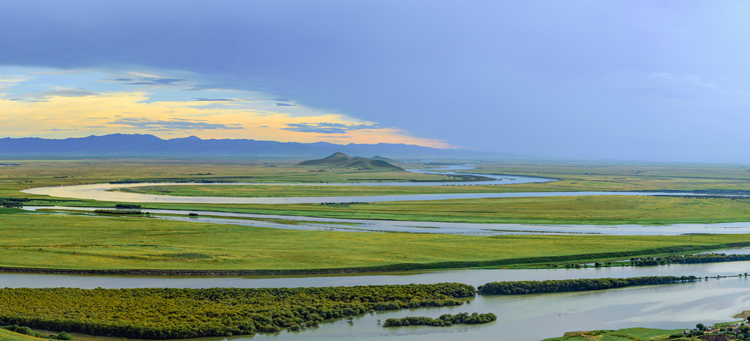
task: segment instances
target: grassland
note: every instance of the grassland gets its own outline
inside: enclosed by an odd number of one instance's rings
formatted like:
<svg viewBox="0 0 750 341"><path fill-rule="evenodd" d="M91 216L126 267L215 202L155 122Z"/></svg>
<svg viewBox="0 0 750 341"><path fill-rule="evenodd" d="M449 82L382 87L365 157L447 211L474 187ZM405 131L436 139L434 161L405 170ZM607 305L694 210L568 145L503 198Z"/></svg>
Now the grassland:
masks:
<svg viewBox="0 0 750 341"><path fill-rule="evenodd" d="M236 197L290 197L347 196L394 195L417 194L483 193L516 192L513 187L506 185L485 185L463 186L459 185L441 186L317 186L313 185L297 186L290 185L286 186L268 185L238 185L234 186L220 185L196 185L164 186L158 185L120 189L121 191L133 193L168 195L177 196Z"/></svg>
<svg viewBox="0 0 750 341"><path fill-rule="evenodd" d="M40 339L38 338L27 335L22 334L13 332L0 328L0 341L31 341L35 340L37 341Z"/></svg>
<svg viewBox="0 0 750 341"><path fill-rule="evenodd" d="M750 243L750 236L675 236L671 237L565 236L514 236L484 237L416 234L357 233L280 230L241 226L173 222L134 217L107 217L32 215L9 209L0 209L0 222L4 237L0 244L0 266L11 267L81 269L252 270L295 270L356 269L360 271L525 265L593 260L703 249L716 249L739 243ZM385 219L487 223L566 224L657 224L750 221L750 203L746 200L657 197L585 196L581 197L511 198L376 203L335 206L304 204L282 205L221 205L145 204L147 209L165 208L365 219ZM12 161L19 166L3 166L0 176L0 197L22 197L38 200L29 204L113 207L115 203L50 198L19 193L19 189L29 187L117 181L196 181L315 182L420 180L445 180L446 176L391 172L370 172L314 169L294 166L291 162L271 164L263 161L103 160ZM512 191L575 190L746 189L750 173L741 167L624 165L481 164L478 172L522 174L560 178L558 182L499 186L435 186L398 188L410 192L423 190L472 191L493 190ZM289 188L288 195L319 194L320 188ZM331 190L363 190L337 187ZM277 190L282 186L273 186L264 190Z"/></svg>
<svg viewBox="0 0 750 341"><path fill-rule="evenodd" d="M249 213L356 219L484 223L550 224L589 224L610 225L623 224L656 225L683 223L709 223L750 221L750 200L735 200L724 198L701 199L695 198L627 196L594 196L566 197L505 198L366 203L341 206L329 206L314 204L290 204L276 205L254 204L240 205L146 204L150 208L200 209Z"/></svg>
<svg viewBox="0 0 750 341"><path fill-rule="evenodd" d="M561 224L656 224L729 222L750 220L750 202L742 200L656 197L632 197L598 196L588 197L511 198L452 200L448 201L381 203L335 207L315 205L223 205L147 204L148 208L167 208L346 218L493 223ZM560 182L491 186L346 187L303 186L207 186L203 188L193 186L161 188L156 190L181 195L300 196L492 192L620 190L750 190L750 172L742 167L699 165L646 165L514 163L481 163L475 172L518 174L559 178ZM320 170L313 167L299 167L290 162L219 160L210 162L194 160L131 160L72 160L12 161L19 166L3 166L0 175L0 197L49 198L21 193L17 190L33 186L46 186L119 181L177 181L302 182L393 181L400 180L437 181L449 179L445 176L399 172L382 172L339 170ZM35 203L46 205L113 207L115 203L62 199Z"/></svg>
<svg viewBox="0 0 750 341"><path fill-rule="evenodd" d="M360 171L343 169L322 171L316 168L294 166L293 162L276 161L272 163L252 160L215 160L208 162L203 160L125 159L121 160L103 159L85 160L41 160L1 161L18 165L12 166L0 166L0 196L25 196L17 192L23 188L96 183L104 183L116 181L159 182L259 182L264 183L285 182L323 183L328 182L403 181L417 180L422 181L435 181L450 180L455 178L441 175L419 174L407 172Z"/></svg>
<svg viewBox="0 0 750 341"><path fill-rule="evenodd" d="M99 270L106 269L221 270L299 270L374 271L497 266L502 267L557 262L600 260L694 250L717 249L740 245L750 245L750 235L626 236L496 236L490 237L392 233L343 233L339 232L284 230L243 226L177 222L131 217L98 217L7 214L0 216L0 224L3 228L3 238L0 242L0 266L10 267Z"/></svg>
<svg viewBox="0 0 750 341"><path fill-rule="evenodd" d="M18 166L0 166L0 196L19 195L18 190L30 187L123 181L162 182L180 181L185 182L195 181L285 183L295 182L316 183L334 182L423 181L456 180L449 176L402 172L393 172L321 169L313 167L298 167L291 161L223 160L206 161L202 160L126 159L122 160L98 159L83 160L38 160L4 161ZM356 189L380 191L397 194L420 193L415 191L453 193L493 191L516 192L543 191L610 191L677 190L724 189L731 190L750 190L750 172L746 167L699 165L676 165L524 163L478 163L478 168L472 173L512 174L557 178L561 180L553 182L496 186L443 186ZM401 165L407 168L424 168L428 166L415 164ZM321 188L296 188L300 191L318 192ZM294 196L311 195L300 192L292 192Z"/></svg>
<svg viewBox="0 0 750 341"><path fill-rule="evenodd" d="M700 165L608 164L564 164L542 163L479 163L477 169L469 172L473 173L522 175L560 179L554 182L503 185L395 187L383 186L362 188L275 186L271 188L265 188L261 186L248 187L240 186L234 187L160 186L156 188L147 188L127 189L132 192L192 196L314 196L420 194L449 193L477 193L575 191L651 191L668 190L675 191L720 190L750 191L750 170L744 167Z"/></svg>
<svg viewBox="0 0 750 341"><path fill-rule="evenodd" d="M546 339L543 341L580 341L603 340L613 341L652 340L669 340L670 335L680 334L686 329L670 330L646 328L628 328L617 330L605 330L587 331L571 332L565 333L564 337L559 337ZM686 338L682 340L688 340L691 338Z"/></svg>

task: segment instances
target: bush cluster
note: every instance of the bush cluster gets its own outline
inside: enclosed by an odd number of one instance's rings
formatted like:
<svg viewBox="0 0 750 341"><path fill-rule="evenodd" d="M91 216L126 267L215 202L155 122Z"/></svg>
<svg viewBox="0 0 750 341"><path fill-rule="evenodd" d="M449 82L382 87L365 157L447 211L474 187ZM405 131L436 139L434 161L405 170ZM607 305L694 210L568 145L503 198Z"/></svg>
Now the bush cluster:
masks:
<svg viewBox="0 0 750 341"><path fill-rule="evenodd" d="M481 324L491 322L496 320L497 316L492 313L480 314L475 312L471 314L465 313L461 313L453 315L449 314L443 314L437 319L422 316L418 317L390 318L383 323L383 327L392 327L416 325L437 326L450 326L456 324Z"/></svg>
<svg viewBox="0 0 750 341"><path fill-rule="evenodd" d="M710 254L678 255L672 255L664 257L659 257L631 258L630 261L632 266L651 266L675 264L685 264L708 263L720 262L741 261L746 261L750 260L750 254L733 254L727 255L722 253L720 254L712 253Z"/></svg>
<svg viewBox="0 0 750 341"><path fill-rule="evenodd" d="M160 339L223 336L261 332L277 332L284 329L299 330L332 319L358 315L377 310L392 310L408 308L450 306L461 305L466 297L475 296L475 289L471 286L454 282L428 285L393 285L345 287L240 289L234 288L190 289L153 288L136 289L18 288L0 288L0 323L22 325L39 328L80 332L95 335L150 339Z"/></svg>
<svg viewBox="0 0 750 341"><path fill-rule="evenodd" d="M11 325L1 327L4 329L21 334L28 335L34 337L42 338L46 338L70 341L74 338L67 332L63 331L57 334L52 334L48 336L43 335L40 333L34 331L30 328L25 326Z"/></svg>
<svg viewBox="0 0 750 341"><path fill-rule="evenodd" d="M644 277L620 278L582 279L558 280L532 281L498 282L491 282L477 288L481 294L495 295L513 295L543 293L576 291L597 290L632 286L675 283L696 281L699 279L694 276L648 276Z"/></svg>

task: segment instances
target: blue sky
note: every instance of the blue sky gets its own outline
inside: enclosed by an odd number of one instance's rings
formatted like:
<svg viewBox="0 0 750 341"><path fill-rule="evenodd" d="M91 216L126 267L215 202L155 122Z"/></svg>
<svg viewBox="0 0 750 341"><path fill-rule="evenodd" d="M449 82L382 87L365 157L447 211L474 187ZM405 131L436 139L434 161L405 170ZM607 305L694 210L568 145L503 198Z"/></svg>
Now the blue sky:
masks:
<svg viewBox="0 0 750 341"><path fill-rule="evenodd" d="M366 1L70 1L0 2L0 137L40 136L61 137L111 133L149 133L164 137L243 138L302 142L409 143L445 148L460 147L545 157L665 161L750 162L750 155L742 147L750 119L750 37L750 4L739 1Z"/></svg>

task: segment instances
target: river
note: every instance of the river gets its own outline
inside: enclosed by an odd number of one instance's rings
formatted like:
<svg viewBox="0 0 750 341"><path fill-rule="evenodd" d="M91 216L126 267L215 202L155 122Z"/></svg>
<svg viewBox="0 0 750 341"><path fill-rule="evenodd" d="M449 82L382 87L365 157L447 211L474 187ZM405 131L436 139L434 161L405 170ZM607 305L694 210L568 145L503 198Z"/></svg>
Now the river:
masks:
<svg viewBox="0 0 750 341"><path fill-rule="evenodd" d="M484 340L538 340L562 335L565 331L601 329L615 329L639 326L659 328L689 328L698 323L706 324L732 320L731 315L750 308L750 283L744 276L716 279L716 275L727 276L750 272L750 262L730 262L724 263L677 265L654 267L618 267L612 268L516 270L456 270L398 274L253 278L231 277L210 278L196 277L143 277L0 274L0 287L33 287L126 288L149 287L194 288L225 287L289 287L338 286L454 282L466 283L476 286L493 281L649 276L654 275L692 275L713 278L694 283L636 287L596 291L515 296L478 296L469 303L456 307L428 308L369 314L354 319L352 323L340 320L298 333L287 332L271 335L260 334L253 337L233 337L232 340L363 340L375 337L393 337L408 340L453 340L462 337ZM459 312L494 312L499 319L491 324L475 326L381 328L376 321L394 317L415 316L437 317L445 313L455 314ZM212 338L206 340L221 340L225 338Z"/></svg>
<svg viewBox="0 0 750 341"><path fill-rule="evenodd" d="M714 277L697 283L636 287L600 291L513 296L478 296L463 306L409 310L364 315L351 321L340 320L298 333L286 332L270 335L259 334L253 337L233 336L231 340L361 340L384 337L408 340L454 340L458 338L471 338L479 340L536 340L558 336L573 330L614 329L639 326L661 328L690 328L697 323L711 323L731 320L731 315L750 308L750 284L745 277L715 279L717 275L725 276L750 273L750 262L732 262L728 263L589 269L499 270L458 270L393 274L253 278L231 277L212 278L196 277L143 277L0 274L0 287L34 287L125 288L148 287L197 288L220 287L298 287L457 282L478 286L491 281L621 277L660 275ZM684 224L660 227L626 226L587 226L437 223L433 222L400 222L257 215L211 212L162 210L148 210L161 215L159 219L174 219L236 224L240 223L279 228L330 229L344 231L368 230L470 234L541 233L677 234L688 233L750 233L750 223L712 224ZM94 185L36 188L24 192L71 198L124 202L165 202L220 203L238 198L167 197L107 191L116 188L153 185L149 184ZM482 193L475 196L451 195L297 198L244 198L256 203L329 202L415 200L436 200L460 198L579 195L650 195L654 193L566 192L562 193ZM392 317L415 316L437 317L442 314L460 312L494 312L499 320L486 325L474 326L381 328L377 321ZM279 218L305 221L305 224L287 224L254 220L243 222L237 218ZM333 186L346 185L399 186L440 185L435 183L378 183L374 184L324 184ZM495 176L495 181L526 181L520 176ZM200 213L199 217L185 217L186 212ZM551 179L532 178L534 182L547 181ZM734 253L748 253L746 248ZM222 340L226 338L211 338L205 340ZM286 184L291 185L322 185L318 184ZM32 211L42 207L27 207Z"/></svg>

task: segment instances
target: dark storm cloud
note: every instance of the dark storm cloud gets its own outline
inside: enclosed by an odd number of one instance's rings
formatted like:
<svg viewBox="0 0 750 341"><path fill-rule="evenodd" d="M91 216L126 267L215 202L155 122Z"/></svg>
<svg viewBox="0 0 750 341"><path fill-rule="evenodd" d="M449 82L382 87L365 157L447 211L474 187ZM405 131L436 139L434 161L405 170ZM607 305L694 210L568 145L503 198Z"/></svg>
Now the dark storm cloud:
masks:
<svg viewBox="0 0 750 341"><path fill-rule="evenodd" d="M474 1L470 2L417 0L223 1L217 4L200 1L69 1L0 2L0 64L65 68L115 69L119 71L174 70L192 72L199 83L192 89L236 89L263 92L281 100L402 129L418 137L444 139L455 145L513 153L561 157L664 160L722 160L750 162L750 155L731 146L743 146L749 120L750 102L740 94L750 93L750 73L745 56L750 53L749 20L750 4L742 2L659 1L653 2L594 1ZM667 73L679 78L692 74L716 86L712 91L689 90L685 84L620 84L633 75ZM180 77L118 79L133 85L166 86L184 83ZM344 127L300 125L287 128L332 133ZM693 138L710 135L711 139Z"/></svg>

